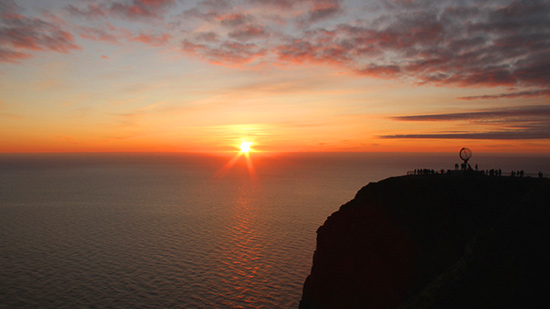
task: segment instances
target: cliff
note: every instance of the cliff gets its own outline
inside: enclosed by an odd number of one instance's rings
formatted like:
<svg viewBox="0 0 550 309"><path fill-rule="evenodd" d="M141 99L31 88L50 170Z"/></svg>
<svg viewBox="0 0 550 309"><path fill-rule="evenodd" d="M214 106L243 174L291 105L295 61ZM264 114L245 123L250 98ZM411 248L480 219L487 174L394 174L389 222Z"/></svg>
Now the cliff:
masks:
<svg viewBox="0 0 550 309"><path fill-rule="evenodd" d="M313 257L312 269L304 284L300 308L402 308L528 307L540 300L545 300L550 274L545 250L550 234L550 181L546 179L477 176L473 175L431 175L427 176L407 176L391 178L364 186L352 200L333 213L317 231L317 247Z"/></svg>

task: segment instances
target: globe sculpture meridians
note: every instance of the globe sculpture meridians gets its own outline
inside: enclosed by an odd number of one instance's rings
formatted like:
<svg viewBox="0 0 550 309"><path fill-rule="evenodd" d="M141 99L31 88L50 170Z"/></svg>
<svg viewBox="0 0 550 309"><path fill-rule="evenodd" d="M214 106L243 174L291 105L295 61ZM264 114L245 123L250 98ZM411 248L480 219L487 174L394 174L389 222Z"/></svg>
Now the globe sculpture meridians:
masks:
<svg viewBox="0 0 550 309"><path fill-rule="evenodd" d="M469 168L468 160L472 157L472 151L468 148L462 148L459 153L460 158L465 162L462 165L462 170L465 171L472 168Z"/></svg>
<svg viewBox="0 0 550 309"><path fill-rule="evenodd" d="M459 155L461 159L467 162L472 156L472 151L468 148L462 148L460 151Z"/></svg>

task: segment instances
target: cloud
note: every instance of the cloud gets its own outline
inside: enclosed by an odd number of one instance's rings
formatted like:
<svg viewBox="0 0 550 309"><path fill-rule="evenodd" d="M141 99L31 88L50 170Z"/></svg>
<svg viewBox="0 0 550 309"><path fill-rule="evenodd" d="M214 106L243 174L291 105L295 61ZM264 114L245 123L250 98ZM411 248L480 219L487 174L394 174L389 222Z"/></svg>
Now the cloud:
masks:
<svg viewBox="0 0 550 309"><path fill-rule="evenodd" d="M75 43L72 34L62 29L60 25L37 18L30 18L19 14L19 9L14 1L5 1L0 7L0 61L9 62L14 62L31 56L23 50L41 51L48 50L64 53L68 53L72 50L82 48Z"/></svg>
<svg viewBox="0 0 550 309"><path fill-rule="evenodd" d="M132 41L136 41L145 44L153 46L161 46L166 44L169 40L171 36L167 33L156 35L149 32L145 33L146 32L143 32L138 35L131 38L129 39Z"/></svg>
<svg viewBox="0 0 550 309"><path fill-rule="evenodd" d="M538 89L534 90L518 91L515 92L503 93L492 95L469 96L464 97L460 97L457 99L465 100L488 99L514 98L523 97L531 97L550 96L550 89Z"/></svg>
<svg viewBox="0 0 550 309"><path fill-rule="evenodd" d="M38 50L51 50L66 53L73 49L80 49L80 47L74 43L74 39L72 34L63 30L58 26L39 19L31 19L21 16L10 20L5 27L0 28L0 43L23 49Z"/></svg>
<svg viewBox="0 0 550 309"><path fill-rule="evenodd" d="M418 134L388 135L380 136L380 138L389 139L460 139L483 140L518 140L541 139L550 139L550 128L546 127L541 130L537 130L533 129L527 130L501 131L478 132L474 133L448 133L426 134Z"/></svg>
<svg viewBox="0 0 550 309"><path fill-rule="evenodd" d="M245 6L226 6L220 9L205 5L203 1L196 7L186 10L182 16L189 18L198 18L207 22L207 26L197 27L201 29L210 29L209 34L216 33L209 36L218 40L218 45L201 46L205 42L198 39L198 34L194 33L183 40L184 52L188 53L192 49L194 55L199 55L198 50L219 50L225 48L221 45L231 41L242 43L254 42L254 46L261 50L260 54L253 51L255 58L262 55L270 59L263 59L271 62L273 53L280 56L278 60L292 61L297 63L301 60L293 59L293 55L310 53L307 40L295 39L282 42L281 37L289 36L280 29L281 25L290 24L303 26L303 24L323 20L332 16L341 10L340 1L334 0L309 0L287 1L250 0L244 2ZM319 47L316 55L309 55L307 60L321 63L325 62L329 63L339 61L339 54L343 55L344 48L340 46L328 47ZM226 58L221 61L216 61L211 57L216 53L209 53L210 57L201 57L215 63L226 63L230 58ZM313 31L320 34L324 31L319 29ZM241 62L241 57L233 58ZM227 55L223 53L219 55Z"/></svg>
<svg viewBox="0 0 550 309"><path fill-rule="evenodd" d="M17 11L18 11L18 7L14 0L2 0L4 1L0 2L0 16L3 16L7 14L11 14Z"/></svg>
<svg viewBox="0 0 550 309"><path fill-rule="evenodd" d="M161 18L162 14L166 12L167 9L175 5L175 0L132 0L134 1L121 3L122 2L116 2L112 3L110 8L110 12L130 19L143 18Z"/></svg>
<svg viewBox="0 0 550 309"><path fill-rule="evenodd" d="M513 118L518 118L522 120L545 118L546 119L550 119L550 106L544 105L535 105L537 106L532 106L517 108L513 108L494 110L488 110L471 112L459 113L436 114L430 115L423 115L401 116L393 117L390 119L401 121L449 121L468 120L491 119L505 119L508 121Z"/></svg>
<svg viewBox="0 0 550 309"><path fill-rule="evenodd" d="M387 139L458 139L481 140L518 140L541 139L546 139L550 138L550 132L540 132L518 131L489 131L491 132L467 133L459 133L437 134L419 134L397 135L390 135L380 136L380 138Z"/></svg>
<svg viewBox="0 0 550 309"><path fill-rule="evenodd" d="M18 62L21 60L26 59L32 57L31 55L17 51L0 47L0 62Z"/></svg>
<svg viewBox="0 0 550 309"><path fill-rule="evenodd" d="M221 25L228 27L234 27L241 26L247 23L252 21L252 17L250 15L246 15L241 13L232 13L230 14L222 15L218 17L219 22L220 21Z"/></svg>
<svg viewBox="0 0 550 309"><path fill-rule="evenodd" d="M288 9L292 7L297 3L301 2L300 1L286 0L246 0L250 3L261 6L273 7L281 9Z"/></svg>
<svg viewBox="0 0 550 309"><path fill-rule="evenodd" d="M265 56L266 50L261 48L254 44L249 43L247 44L231 41L225 41L218 45L198 44L185 40L182 44L182 49L184 52L198 56L209 62L216 64L230 65L237 64L244 64L249 63L260 57Z"/></svg>
<svg viewBox="0 0 550 309"><path fill-rule="evenodd" d="M107 16L108 12L108 8L106 3L100 3L98 4L95 3L87 5L85 8L80 8L70 4L65 8L69 14L73 15L72 16L89 18L93 19L98 18L103 18Z"/></svg>
<svg viewBox="0 0 550 309"><path fill-rule="evenodd" d="M196 41L209 42L214 42L218 41L219 37L220 36L216 33L212 31L208 31L210 32L204 32L196 33L195 37Z"/></svg>
<svg viewBox="0 0 550 309"><path fill-rule="evenodd" d="M296 22L301 27L306 27L314 23L329 19L338 15L344 12L343 8L341 4L342 0L296 0L292 1L286 0L247 0L246 2L266 11L271 11L275 10L279 11L278 13L284 17L297 17Z"/></svg>
<svg viewBox="0 0 550 309"><path fill-rule="evenodd" d="M206 10L206 11L198 9L199 8L192 8L185 11L181 14L182 19L188 19L195 18L202 19L208 21L217 19L220 14L221 14L218 10L214 9Z"/></svg>
<svg viewBox="0 0 550 309"><path fill-rule="evenodd" d="M311 23L323 20L334 16L343 11L339 2L340 1L332 0L324 0L320 1L314 1L314 2L308 14L307 21Z"/></svg>
<svg viewBox="0 0 550 309"><path fill-rule="evenodd" d="M119 43L120 35L116 34L114 27L110 25L106 27L80 27L78 30L79 35L83 38L96 41L103 41L113 43Z"/></svg>
<svg viewBox="0 0 550 309"><path fill-rule="evenodd" d="M162 19L165 13L176 4L176 0L133 0L129 1L104 1L102 2L89 4L84 7L78 7L71 4L66 6L65 10L73 16L91 18L104 18L108 16L116 16L132 20L149 19Z"/></svg>
<svg viewBox="0 0 550 309"><path fill-rule="evenodd" d="M111 42L140 42L155 46L166 46L173 40L178 42L183 53L213 63L228 65L237 65L254 61L277 65L310 63L330 65L365 77L403 80L414 84L465 87L508 87L510 92L494 95L464 97L463 100L547 96L550 88L550 2L546 0L517 1L507 0L486 1L481 5L474 1L384 0L358 7L342 0L205 0L196 2L169 0L95 0L66 6L65 10L70 16L97 19L107 19L117 26L118 19L144 22L147 27L132 31L95 24L85 24L76 28L81 38ZM3 49L3 61L14 61L24 58L25 50L53 50L65 52L78 48L70 33L54 22L22 17L15 12L15 1L7 0L1 3L0 45Z"/></svg>
<svg viewBox="0 0 550 309"><path fill-rule="evenodd" d="M351 46L347 44L339 44L334 42L335 36L337 35L335 31L319 30L305 32L304 39L295 39L279 46L274 50L280 60L296 63L308 62L344 65L353 59L353 54L350 53Z"/></svg>
<svg viewBox="0 0 550 309"><path fill-rule="evenodd" d="M204 0L198 3L198 5L201 7L208 8L224 9L229 9L231 6L231 0Z"/></svg>
<svg viewBox="0 0 550 309"><path fill-rule="evenodd" d="M264 0L247 0L246 2L258 7L264 7L270 9L274 8L283 11L287 11L291 9L299 9L302 16L306 16L308 22L313 22L329 18L342 11L341 0Z"/></svg>
<svg viewBox="0 0 550 309"><path fill-rule="evenodd" d="M248 24L232 31L227 35L231 38L241 41L246 41L260 38L264 38L269 37L269 33L265 30L263 26L258 24Z"/></svg>
<svg viewBox="0 0 550 309"><path fill-rule="evenodd" d="M375 5L369 5L362 15L346 7L346 2L339 0L247 0L241 1L219 0L204 0L194 4L182 3L184 9L166 24L159 24L168 28L134 35L138 41L159 46L168 43L169 38L178 38L184 54L196 56L211 63L231 65L246 63L263 57L262 63L286 64L314 63L338 66L365 77L406 80L418 84L449 85L463 87L503 86L517 89L534 88L550 88L550 25L547 21L550 11L550 2L539 0L517 2L509 0L487 2L481 5L468 1L383 1ZM136 20L164 19L168 9L181 7L173 0L118 0L113 2L101 0L82 6L69 5L65 8L73 15L97 18L119 18ZM84 36L107 40L114 37L89 31ZM239 56L232 51L242 51L245 55ZM227 47L237 42L236 48Z"/></svg>
<svg viewBox="0 0 550 309"><path fill-rule="evenodd" d="M386 6L386 10L372 18L341 23L333 28L321 28L289 37L285 43L276 48L281 60L296 63L314 60L333 64L338 63L361 75L407 79L419 84L454 85L463 87L478 86L527 86L550 87L550 25L547 21L550 14L550 3L546 0L511 2L507 5L488 3L481 6L467 3L411 1L391 2ZM291 47L298 42L307 42L307 48ZM335 59L327 51L342 50ZM324 31L331 36L318 36L319 31Z"/></svg>
<svg viewBox="0 0 550 309"><path fill-rule="evenodd" d="M372 63L369 65L364 67L358 71L359 74L367 76L385 78L390 78L398 76L401 72L401 68L397 65L393 64L385 65L379 65Z"/></svg>
<svg viewBox="0 0 550 309"><path fill-rule="evenodd" d="M81 37L90 40L107 42L115 44L120 44L124 41L137 42L152 46L162 46L167 44L171 37L168 33L153 33L149 31L137 34L133 34L130 30L120 27L116 27L109 23L104 26L94 27L80 27L77 31Z"/></svg>
<svg viewBox="0 0 550 309"><path fill-rule="evenodd" d="M261 38L265 38L269 36L269 34L266 30L262 24L255 22L255 18L250 15L241 13L232 13L228 14L219 15L217 18L222 26L231 29L227 37L241 41L246 41Z"/></svg>
<svg viewBox="0 0 550 309"><path fill-rule="evenodd" d="M390 118L399 121L461 121L473 124L486 126L499 127L499 129L479 132L444 132L417 134L404 134L384 135L379 137L390 139L487 139L510 140L537 139L550 139L550 106L544 105L521 107L493 110L487 110L471 112L424 115L400 116Z"/></svg>

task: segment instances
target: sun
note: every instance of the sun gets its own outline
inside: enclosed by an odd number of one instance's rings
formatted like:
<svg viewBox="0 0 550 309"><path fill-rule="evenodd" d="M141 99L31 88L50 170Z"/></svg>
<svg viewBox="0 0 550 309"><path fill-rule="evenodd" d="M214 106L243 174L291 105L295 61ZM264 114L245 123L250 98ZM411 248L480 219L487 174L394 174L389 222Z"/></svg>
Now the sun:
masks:
<svg viewBox="0 0 550 309"><path fill-rule="evenodd" d="M249 174L252 179L255 179L256 177L252 159L249 152L254 150L250 148L253 142L249 142L243 139L242 138L239 147L241 151L237 153L216 173L215 177L220 178L224 176L239 160L239 158L244 158Z"/></svg>
<svg viewBox="0 0 550 309"><path fill-rule="evenodd" d="M251 149L252 142L243 141L240 145L240 152L243 153L247 154Z"/></svg>

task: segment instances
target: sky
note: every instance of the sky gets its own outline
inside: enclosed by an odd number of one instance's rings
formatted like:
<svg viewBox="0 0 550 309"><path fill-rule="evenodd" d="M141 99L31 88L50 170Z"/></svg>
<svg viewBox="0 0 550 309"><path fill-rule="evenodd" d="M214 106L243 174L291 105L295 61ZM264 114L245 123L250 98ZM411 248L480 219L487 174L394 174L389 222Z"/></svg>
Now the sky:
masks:
<svg viewBox="0 0 550 309"><path fill-rule="evenodd" d="M218 152L237 151L242 139L252 142L252 149L259 152L349 151L380 152L456 152L464 146L480 152L525 153L550 153L550 1L533 0L527 1L321 0L208 0L194 1L172 0L0 0L0 152Z"/></svg>

